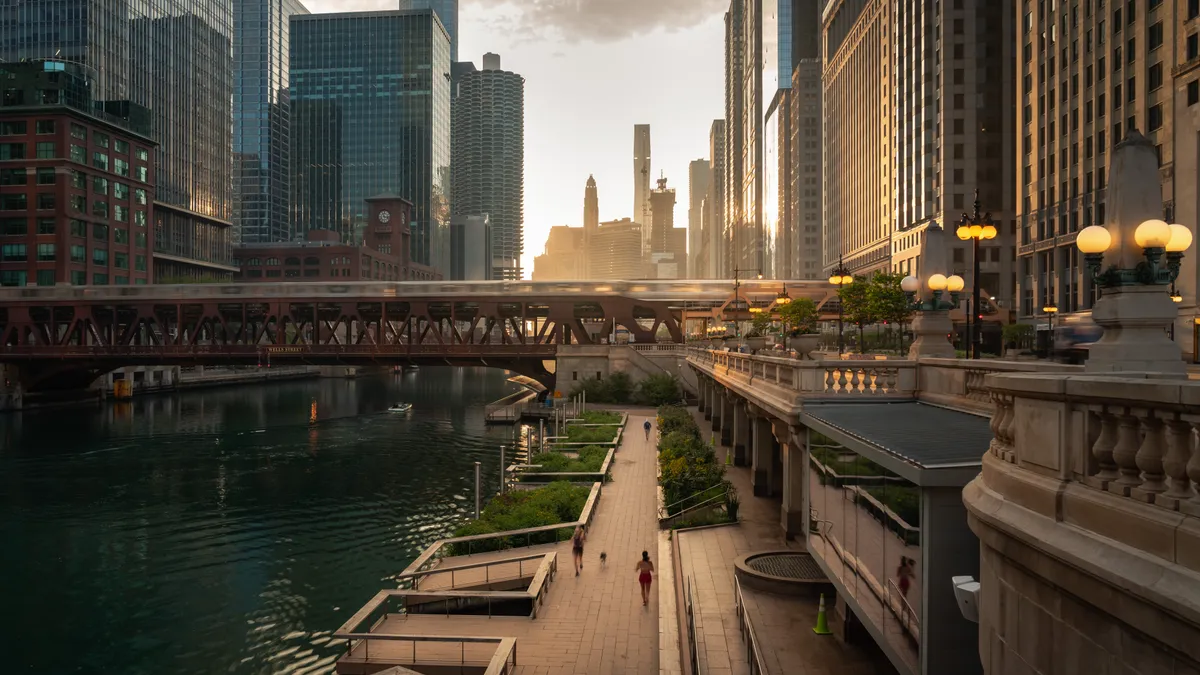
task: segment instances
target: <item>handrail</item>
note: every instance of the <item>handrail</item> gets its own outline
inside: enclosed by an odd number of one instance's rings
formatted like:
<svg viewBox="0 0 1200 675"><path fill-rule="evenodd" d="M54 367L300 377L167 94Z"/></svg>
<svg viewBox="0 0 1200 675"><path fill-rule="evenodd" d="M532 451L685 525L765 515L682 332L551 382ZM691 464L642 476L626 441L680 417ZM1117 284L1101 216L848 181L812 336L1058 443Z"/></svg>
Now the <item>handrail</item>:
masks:
<svg viewBox="0 0 1200 675"><path fill-rule="evenodd" d="M762 655L757 636L751 623L746 615L744 600L738 577L734 575L735 595L735 606L746 647L746 655L750 668L751 675L759 675L765 672L764 664L765 660Z"/></svg>
<svg viewBox="0 0 1200 675"><path fill-rule="evenodd" d="M687 577L685 592L685 604L686 626L688 638L689 654L692 675L702 675L696 640L695 619L694 603L691 591L691 578Z"/></svg>
<svg viewBox="0 0 1200 675"><path fill-rule="evenodd" d="M398 581L411 580L412 589L417 589L419 578L428 577L448 573L452 575L451 588L456 587L453 578L454 573L466 570L484 568L513 563L518 563L518 578L523 575L523 561L538 559L543 559L548 555L554 555L541 553L518 557L447 567L437 567L409 573L401 573L394 578ZM490 583L490 575L485 575L485 582Z"/></svg>
<svg viewBox="0 0 1200 675"><path fill-rule="evenodd" d="M511 672L508 667L509 665L509 658L511 655L511 665L516 666L516 638L504 638L501 642L486 670L484 675L506 675Z"/></svg>
<svg viewBox="0 0 1200 675"><path fill-rule="evenodd" d="M671 504L665 505L664 509L668 514L672 507L676 506L706 493L713 489L722 487L723 483L719 483L692 494ZM727 495L728 490L724 491Z"/></svg>
<svg viewBox="0 0 1200 675"><path fill-rule="evenodd" d="M719 504L728 497L728 491L697 504L692 505L673 514L661 514L659 519L660 525L668 521L675 521L701 508L710 507L714 504Z"/></svg>
<svg viewBox="0 0 1200 675"><path fill-rule="evenodd" d="M893 580L889 579L886 586L887 590L889 609L895 613L895 609L892 606L892 592L895 588L896 598L899 602L905 616L899 618L905 631L914 637L918 637L918 633L920 624L920 618L907 600L906 596L903 594ZM912 629L914 624L917 626L917 630Z"/></svg>

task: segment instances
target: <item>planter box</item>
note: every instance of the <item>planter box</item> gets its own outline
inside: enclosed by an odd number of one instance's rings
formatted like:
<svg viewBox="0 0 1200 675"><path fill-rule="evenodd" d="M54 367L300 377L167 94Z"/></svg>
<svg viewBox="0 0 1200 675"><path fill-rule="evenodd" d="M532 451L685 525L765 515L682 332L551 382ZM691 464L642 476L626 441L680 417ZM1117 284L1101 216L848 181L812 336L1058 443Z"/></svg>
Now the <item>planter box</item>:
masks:
<svg viewBox="0 0 1200 675"><path fill-rule="evenodd" d="M820 334L805 334L787 338L786 344L788 348L797 352L800 359L812 358L808 356L818 348L821 337Z"/></svg>

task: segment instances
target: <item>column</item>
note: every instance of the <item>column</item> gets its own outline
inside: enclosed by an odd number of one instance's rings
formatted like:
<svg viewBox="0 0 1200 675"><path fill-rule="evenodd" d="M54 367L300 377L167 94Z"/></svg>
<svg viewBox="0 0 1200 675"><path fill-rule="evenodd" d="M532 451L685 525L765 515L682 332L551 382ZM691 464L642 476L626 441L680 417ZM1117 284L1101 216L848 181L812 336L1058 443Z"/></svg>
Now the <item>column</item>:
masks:
<svg viewBox="0 0 1200 675"><path fill-rule="evenodd" d="M751 417L752 433L752 477L753 495L758 496L770 496L772 492L773 472L774 472L772 452L775 441L769 419L762 417Z"/></svg>
<svg viewBox="0 0 1200 675"><path fill-rule="evenodd" d="M710 410L706 414L706 419L711 419L712 423L711 430L717 433L721 428L721 417L723 413L724 405L723 401L724 393L714 381L710 396L711 400Z"/></svg>
<svg viewBox="0 0 1200 675"><path fill-rule="evenodd" d="M750 446L750 426L747 406L744 401L735 406L733 420L732 448L735 466L746 466L748 463L747 450Z"/></svg>
<svg viewBox="0 0 1200 675"><path fill-rule="evenodd" d="M722 419L720 441L722 445L729 446L732 444L731 436L737 403L731 391L725 391L722 400Z"/></svg>
<svg viewBox="0 0 1200 675"><path fill-rule="evenodd" d="M706 392L707 384L703 378L698 378L698 402L697 406L700 413L704 413L706 409Z"/></svg>
<svg viewBox="0 0 1200 675"><path fill-rule="evenodd" d="M771 438L772 450L771 455L772 459L771 468L771 473L770 490L772 495L782 495L784 487L785 474L783 470L783 456L786 451L786 433L782 440L778 435L773 434Z"/></svg>
<svg viewBox="0 0 1200 675"><path fill-rule="evenodd" d="M803 428L792 428L797 432L791 434L790 442L783 445L781 525L787 540L804 535L806 510L805 505L805 441L806 435Z"/></svg>

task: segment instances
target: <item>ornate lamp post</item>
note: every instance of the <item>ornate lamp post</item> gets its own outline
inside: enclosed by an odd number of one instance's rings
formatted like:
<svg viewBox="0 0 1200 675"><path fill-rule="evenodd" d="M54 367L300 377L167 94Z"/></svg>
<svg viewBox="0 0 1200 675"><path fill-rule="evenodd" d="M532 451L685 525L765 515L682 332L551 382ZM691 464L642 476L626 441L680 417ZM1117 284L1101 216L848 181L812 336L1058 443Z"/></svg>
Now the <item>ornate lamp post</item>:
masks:
<svg viewBox="0 0 1200 675"><path fill-rule="evenodd" d="M959 294L964 287L964 280L957 275L947 277L946 251L947 247L946 233L938 223L933 222L926 227L922 241L920 276L907 276L900 283L911 308L915 311L912 327L915 338L909 350L909 358L932 357L955 358L954 346L947 339L953 328L948 312L959 303ZM948 293L948 300L943 296Z"/></svg>
<svg viewBox="0 0 1200 675"><path fill-rule="evenodd" d="M737 320L736 313L738 311L739 299L740 279L739 275L743 272L754 272L758 279L762 279L762 274L760 270L756 269L740 269L736 268L733 270L735 283L734 288L734 302L733 302L735 314L735 338L740 338L740 324Z"/></svg>
<svg viewBox="0 0 1200 675"><path fill-rule="evenodd" d="M990 213L980 214L979 189L975 189L974 212L970 215L963 213L956 234L962 241L972 241L973 251L973 289L971 303L967 313L968 357L976 359L980 358L980 349L982 338L981 321L982 313L980 303L980 241L994 239L997 235L997 230L991 219Z"/></svg>
<svg viewBox="0 0 1200 675"><path fill-rule="evenodd" d="M844 266L841 256L839 256L839 261L838 265L831 274L829 282L840 289L841 287L854 283L854 278ZM844 306L839 295L838 343L839 355L844 352Z"/></svg>
<svg viewBox="0 0 1200 675"><path fill-rule="evenodd" d="M1161 375L1187 376L1180 349L1165 333L1174 323L1179 312L1167 290L1178 276L1183 253L1191 247L1193 236L1187 227L1158 219L1162 206L1157 154L1152 143L1136 131L1131 131L1113 152L1109 198L1113 216L1106 226L1094 225L1083 229L1077 236L1076 243L1101 294L1093 309L1093 318L1105 331L1101 339L1092 346L1085 367L1089 372L1152 372Z"/></svg>

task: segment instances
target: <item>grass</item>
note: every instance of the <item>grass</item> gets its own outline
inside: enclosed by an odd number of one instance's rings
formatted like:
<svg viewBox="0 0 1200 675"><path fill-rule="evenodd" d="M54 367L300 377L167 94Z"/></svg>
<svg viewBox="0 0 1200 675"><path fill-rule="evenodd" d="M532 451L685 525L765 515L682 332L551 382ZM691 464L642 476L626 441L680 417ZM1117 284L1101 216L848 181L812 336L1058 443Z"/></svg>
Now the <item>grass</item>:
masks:
<svg viewBox="0 0 1200 675"><path fill-rule="evenodd" d="M607 424L620 425L622 418L622 414L610 411L585 411L581 417L586 424Z"/></svg>
<svg viewBox="0 0 1200 675"><path fill-rule="evenodd" d="M618 426L587 427L575 425L568 425L566 428L567 442L576 443L611 443L616 436L619 429Z"/></svg>
<svg viewBox="0 0 1200 675"><path fill-rule="evenodd" d="M920 527L920 494L918 488L906 486L866 486L861 488L888 508L911 526Z"/></svg>
<svg viewBox="0 0 1200 675"><path fill-rule="evenodd" d="M458 537L486 534L573 522L579 518L590 493L590 487L574 486L563 480L533 490L514 490L493 498L482 511L480 519L466 523L456 529L453 536ZM514 537L501 537L468 543L455 543L450 545L450 555L459 555L504 549L526 543L526 536ZM571 536L572 527L534 534L527 539L531 545L566 540Z"/></svg>
<svg viewBox="0 0 1200 675"><path fill-rule="evenodd" d="M586 446L578 451L578 458L574 458L558 452L548 452L537 454L530 460L530 464L541 465L537 472L544 473L573 472L599 472L610 449L598 446Z"/></svg>
<svg viewBox="0 0 1200 675"><path fill-rule="evenodd" d="M678 521L671 526L672 530L722 524L735 522L728 514L725 510L718 510L682 519Z"/></svg>

